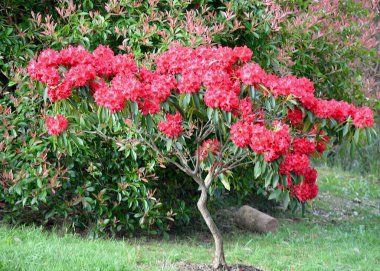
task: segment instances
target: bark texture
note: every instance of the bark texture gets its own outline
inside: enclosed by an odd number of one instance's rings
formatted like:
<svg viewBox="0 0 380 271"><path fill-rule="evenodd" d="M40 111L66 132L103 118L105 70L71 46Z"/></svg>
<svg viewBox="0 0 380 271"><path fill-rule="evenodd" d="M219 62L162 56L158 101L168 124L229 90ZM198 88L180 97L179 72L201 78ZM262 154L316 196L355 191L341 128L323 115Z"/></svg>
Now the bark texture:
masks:
<svg viewBox="0 0 380 271"><path fill-rule="evenodd" d="M228 268L225 259L223 244L223 242L221 234L218 228L212 218L207 208L207 201L208 195L207 188L205 187L201 187L201 196L198 201L197 206L210 231L211 232L214 239L215 245L215 254L213 260L213 268L227 270Z"/></svg>

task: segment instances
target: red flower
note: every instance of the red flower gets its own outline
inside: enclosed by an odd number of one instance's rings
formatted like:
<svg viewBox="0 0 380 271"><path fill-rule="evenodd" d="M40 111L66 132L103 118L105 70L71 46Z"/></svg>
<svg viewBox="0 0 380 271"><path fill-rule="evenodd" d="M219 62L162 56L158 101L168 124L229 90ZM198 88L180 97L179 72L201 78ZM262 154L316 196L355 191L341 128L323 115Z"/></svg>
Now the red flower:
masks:
<svg viewBox="0 0 380 271"><path fill-rule="evenodd" d="M282 125L279 123L274 123L274 131L266 129L265 127L259 124L252 125L251 132L251 137L250 146L252 150L259 154L263 154L266 161L272 161L284 154L288 151L291 139L290 137L288 125Z"/></svg>
<svg viewBox="0 0 380 271"><path fill-rule="evenodd" d="M287 118L291 123L291 124L296 125L301 123L303 119L304 115L302 112L302 111L295 107L294 110L292 110L288 109L288 113Z"/></svg>
<svg viewBox="0 0 380 271"><path fill-rule="evenodd" d="M82 64L89 64L93 63L93 58L91 54L82 46L80 44L78 47L74 47L70 45L68 48L64 49L61 50L59 54L59 60L57 64L67 66L72 66Z"/></svg>
<svg viewBox="0 0 380 271"><path fill-rule="evenodd" d="M231 129L230 131L231 135L230 139L234 142L235 145L241 148L248 146L250 143L252 135L251 134L252 128L251 124L250 124L243 122L237 122L231 125Z"/></svg>
<svg viewBox="0 0 380 271"><path fill-rule="evenodd" d="M309 160L308 156L304 154L294 153L288 153L285 157L284 161L280 163L280 173L283 174L287 174L290 172L292 172L298 175L303 175L308 171L309 167Z"/></svg>
<svg viewBox="0 0 380 271"><path fill-rule="evenodd" d="M316 149L319 153L323 153L324 152L326 148L324 143L323 142L319 142L318 144L317 142Z"/></svg>
<svg viewBox="0 0 380 271"><path fill-rule="evenodd" d="M253 53L252 52L247 46L242 46L244 47L236 47L233 49L233 53L235 57L240 59L241 62L249 62L251 59Z"/></svg>
<svg viewBox="0 0 380 271"><path fill-rule="evenodd" d="M316 183L317 177L317 171L313 168L307 168L309 169L305 170L304 175L304 182L306 183L313 184L311 183Z"/></svg>
<svg viewBox="0 0 380 271"><path fill-rule="evenodd" d="M63 130L67 130L68 126L68 121L65 117L61 115L57 115L56 118L49 116L48 117L46 121L47 126L48 130L48 134L58 136Z"/></svg>
<svg viewBox="0 0 380 271"><path fill-rule="evenodd" d="M182 127L181 126L183 120L181 114L177 112L175 115L167 114L166 115L166 121L162 121L158 124L158 128L160 132L164 133L166 135L170 138L177 137L181 135L183 131Z"/></svg>
<svg viewBox="0 0 380 271"><path fill-rule="evenodd" d="M315 142L309 141L308 139L304 138L294 138L293 141L292 145L293 147L293 151L297 153L304 154L308 156L309 156L316 152L316 146Z"/></svg>
<svg viewBox="0 0 380 271"><path fill-rule="evenodd" d="M372 127L374 122L373 112L372 112L370 108L366 107L362 107L364 108L357 108L354 113L352 118L353 118L354 125L358 128L367 127Z"/></svg>
<svg viewBox="0 0 380 271"><path fill-rule="evenodd" d="M94 95L93 95L96 103L100 106L102 106L108 108L111 112L115 112L123 110L125 106L125 102L123 92L118 89L113 88L115 87L108 87L106 83L105 83L103 79L102 79L97 82L91 84L92 87L95 91Z"/></svg>
<svg viewBox="0 0 380 271"><path fill-rule="evenodd" d="M267 76L266 72L257 64L255 63L250 63L245 65L238 71L238 75L239 77L245 85L252 85L262 84Z"/></svg>
<svg viewBox="0 0 380 271"><path fill-rule="evenodd" d="M291 193L292 195L296 197L302 202L313 199L317 196L318 192L318 185L314 183L302 183L301 185L295 184Z"/></svg>
<svg viewBox="0 0 380 271"><path fill-rule="evenodd" d="M99 75L109 76L115 74L114 67L115 63L114 61L115 57L114 56L114 52L108 47L101 45L94 50L92 54L94 63L94 67Z"/></svg>

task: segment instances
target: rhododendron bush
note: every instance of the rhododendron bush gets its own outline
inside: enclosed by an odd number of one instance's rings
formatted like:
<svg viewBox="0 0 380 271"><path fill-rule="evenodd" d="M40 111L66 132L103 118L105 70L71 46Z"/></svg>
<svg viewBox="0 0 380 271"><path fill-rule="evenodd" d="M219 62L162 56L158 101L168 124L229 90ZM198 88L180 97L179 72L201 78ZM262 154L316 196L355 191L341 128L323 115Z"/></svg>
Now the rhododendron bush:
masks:
<svg viewBox="0 0 380 271"><path fill-rule="evenodd" d="M252 165L255 177L265 179L264 189L271 199L281 200L286 207L290 204L303 203L316 197L318 193L317 173L310 163L310 158L320 156L331 139L345 139L357 142L373 129L373 112L367 107L358 107L343 101L316 99L313 83L309 79L290 76L281 77L266 73L258 64L251 62L252 52L246 47L204 47L190 48L174 45L166 52L159 55L144 65L138 63L131 54L115 55L110 48L100 45L92 53L81 47L70 46L60 51L46 49L34 60L29 63L28 70L30 77L46 85L46 94L55 105L46 121L48 133L59 138L60 133L93 133L105 137L103 130L111 123L121 122L117 129L125 131L126 141L121 138L113 138L123 150L133 141L137 141L153 150L159 159L172 164L192 178L199 186L201 193L197 206L212 234L216 245L214 263L215 268L226 266L221 235L206 206L210 186L219 180L228 188L233 169L245 165ZM84 107L99 114L90 126L80 125L83 120L82 111ZM132 139L129 132L133 129L135 135Z"/></svg>

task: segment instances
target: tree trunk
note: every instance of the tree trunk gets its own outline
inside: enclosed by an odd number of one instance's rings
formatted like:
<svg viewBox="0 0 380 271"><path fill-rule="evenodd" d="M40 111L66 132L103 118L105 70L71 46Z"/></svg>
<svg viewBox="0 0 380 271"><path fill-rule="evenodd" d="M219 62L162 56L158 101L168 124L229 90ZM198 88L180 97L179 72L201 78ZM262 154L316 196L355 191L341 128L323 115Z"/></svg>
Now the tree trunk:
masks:
<svg viewBox="0 0 380 271"><path fill-rule="evenodd" d="M208 194L206 186L201 186L201 195L198 201L197 206L199 210L209 229L213 236L215 244L215 254L213 260L213 268L217 269L228 270L228 268L225 259L222 236L218 228L212 218L207 208L207 202Z"/></svg>

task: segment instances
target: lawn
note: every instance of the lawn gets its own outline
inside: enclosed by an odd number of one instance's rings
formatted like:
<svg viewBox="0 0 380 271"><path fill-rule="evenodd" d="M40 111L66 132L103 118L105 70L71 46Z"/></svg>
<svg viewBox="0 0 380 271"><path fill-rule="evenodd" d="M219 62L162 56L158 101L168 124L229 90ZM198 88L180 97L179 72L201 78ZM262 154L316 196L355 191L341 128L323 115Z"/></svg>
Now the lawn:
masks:
<svg viewBox="0 0 380 271"><path fill-rule="evenodd" d="M305 217L293 216L288 213L279 215L280 228L275 234L260 235L244 232L238 232L225 234L227 261L231 263L241 263L254 266L266 270L379 270L380 262L380 188L379 179L374 177L363 178L354 174L326 168L319 168L320 195L313 203ZM12 228L0 226L0 270L26 270L30 271L79 270L175 270L175 263L179 261L198 263L210 263L213 250L211 239L205 237L204 233L194 233L171 237L169 241L161 240L131 239L121 240L91 240L68 234L64 236L37 228L25 227Z"/></svg>

